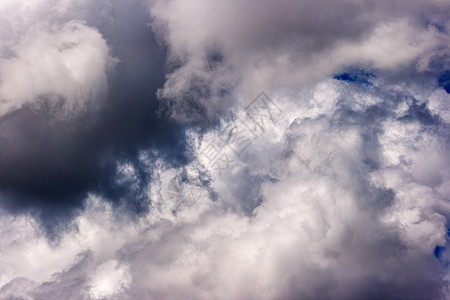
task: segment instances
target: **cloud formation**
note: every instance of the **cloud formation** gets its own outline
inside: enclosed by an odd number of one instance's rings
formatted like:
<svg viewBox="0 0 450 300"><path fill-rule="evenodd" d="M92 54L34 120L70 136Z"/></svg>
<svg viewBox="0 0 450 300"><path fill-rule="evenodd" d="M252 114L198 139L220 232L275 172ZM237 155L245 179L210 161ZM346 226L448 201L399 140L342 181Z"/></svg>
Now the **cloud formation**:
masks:
<svg viewBox="0 0 450 300"><path fill-rule="evenodd" d="M130 190L116 178L120 164L134 162L138 149L152 147L173 163L183 160L184 143L181 128L157 116L156 89L163 81L164 53L155 40L152 31L147 27L148 15L140 2L104 1L95 3L67 1L7 1L2 4L2 38L0 94L0 196L3 207L13 212L30 212L41 218L50 232L56 223L69 220L76 210L82 208L84 200L89 192L97 193L114 202L121 203L126 194L134 194L130 198L137 198L135 190ZM141 211L146 209L140 202L147 202L142 192L137 201L127 201L132 211ZM150 170L139 174L144 178Z"/></svg>
<svg viewBox="0 0 450 300"><path fill-rule="evenodd" d="M2 63L15 75L0 81L2 115L0 122L0 299L445 299L449 298L448 252L450 204L450 121L448 88L450 5L442 1L335 1L240 1L164 0L124 3L120 1L79 2L43 0L11 12L17 2L6 1L2 9L10 7L1 22L16 18L25 29L10 34L2 30L2 49ZM41 86L32 72L35 68L55 81ZM29 89L17 89L14 77L23 80ZM28 25L45 17L48 24ZM50 17L43 11L51 5ZM47 239L53 232L59 239Z"/></svg>
<svg viewBox="0 0 450 300"><path fill-rule="evenodd" d="M20 108L29 101L38 101L44 97L50 109L58 105L58 101L64 99L59 112L65 116L73 114L80 110L86 110L86 102L93 101L95 106L95 101L105 97L107 90L107 73L114 64L114 59L110 55L105 41L95 29L90 28L79 22L74 21L66 24L55 32L37 29L29 31L21 43L13 50L16 54L15 58L7 59L2 63L1 83L2 115Z"/></svg>
<svg viewBox="0 0 450 300"><path fill-rule="evenodd" d="M448 69L448 60L442 58L448 57L448 19L448 5L441 1L401 1L393 4L388 1L336 1L331 4L325 1L297 1L285 0L275 3L271 1L220 1L212 3L202 0L186 2L160 0L152 6L151 12L155 19L153 24L156 31L167 44L175 70L169 74L164 87L159 94L171 108L170 114L181 121L190 122L203 118L214 120L216 111L221 112L233 103L233 99L252 99L257 91L271 92L273 88L300 86L314 82L335 72L340 72L342 68L356 66L394 72L409 69L423 71L430 69L430 63L437 60ZM197 99L194 106L191 102L191 96ZM233 92L233 97L229 97L229 92Z"/></svg>

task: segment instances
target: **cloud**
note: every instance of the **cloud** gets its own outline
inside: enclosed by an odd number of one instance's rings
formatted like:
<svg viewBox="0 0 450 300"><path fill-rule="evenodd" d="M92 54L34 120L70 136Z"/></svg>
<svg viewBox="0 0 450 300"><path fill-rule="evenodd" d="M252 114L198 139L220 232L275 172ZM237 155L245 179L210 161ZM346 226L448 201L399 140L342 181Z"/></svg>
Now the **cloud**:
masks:
<svg viewBox="0 0 450 300"><path fill-rule="evenodd" d="M34 3L26 2L16 8L13 0L2 5L3 23L16 34L9 38L10 33L4 32L2 43L4 47L2 52L4 56L0 62L2 71L0 75L0 92L1 106L0 117L19 109L25 104L39 102L38 106L47 105L63 118L87 109L90 101L89 108L95 107L106 95L108 87L107 78L117 60L111 56L107 43L96 28L88 26L82 21L78 20L53 20L57 17L61 18L62 13L54 6L46 17L43 13L43 9L49 9L49 2Z"/></svg>
<svg viewBox="0 0 450 300"><path fill-rule="evenodd" d="M1 64L2 71L0 75L1 84L0 91L2 102L2 115L21 108L25 103L45 98L45 105L51 107L61 105L55 109L64 116L75 114L80 110L87 110L87 101L92 101L94 106L98 100L105 97L107 90L107 75L115 61L109 54L108 46L99 33L96 30L74 20L55 32L37 29L27 33L22 42L13 51L17 53L16 57L4 60Z"/></svg>
<svg viewBox="0 0 450 300"><path fill-rule="evenodd" d="M217 122L215 112L224 113L224 108L239 100L252 98L256 92L263 90L267 92L284 87L305 86L346 67L358 66L398 72L406 68L421 71L428 70L431 61L448 55L448 35L441 28L449 27L444 13L450 8L440 1L427 1L399 2L394 5L384 1L375 3L370 1L339 1L332 4L321 1L295 1L285 0L276 4L270 1L222 1L211 3L202 0L189 2L160 0L151 6L151 13L154 18L153 27L168 47L173 69L159 95L165 105L170 108L169 115L182 122L197 122L205 119ZM197 99L193 104L191 98Z"/></svg>
<svg viewBox="0 0 450 300"><path fill-rule="evenodd" d="M117 261L111 260L98 266L94 274L90 291L90 294L93 299L101 299L112 296L121 292L129 288L131 278L126 267L127 266L119 266Z"/></svg>
<svg viewBox="0 0 450 300"><path fill-rule="evenodd" d="M328 79L310 88L309 102L299 107L291 97L271 99L283 112L283 117L275 122L266 119L266 127L240 155L229 153L234 162L222 170L208 161L203 150L210 143L223 143L223 130L212 130L205 134L192 129L187 136L196 159L182 168L172 168L159 159L143 159L149 155L141 152L141 167L151 167L154 173L145 189L152 200L149 211L136 221L99 198L91 197L84 213L73 220L77 229L65 233L60 244L42 248L51 261L31 260L13 266L11 260L18 252L6 243L5 260L12 271L4 277L4 290L13 293L13 286L22 285L28 289L30 297L52 299L52 295L83 297L87 299L107 298L154 299L162 298L235 299L352 299L369 298L446 299L448 269L433 254L437 245L447 246L448 186L450 165L446 155L448 143L440 121L429 122L414 111L419 105L408 95L392 86L376 87L381 79L374 78L371 85ZM17 249L27 249L27 244L46 243L34 226L24 227L16 217L3 239L7 241L19 236L17 229L22 228L30 236L16 245ZM123 181L135 183L135 167L125 164L120 166ZM174 201L174 193L187 199L195 195L195 203ZM248 119L245 111L239 111L238 115L250 126L253 119ZM222 120L225 129L240 120ZM41 271L32 276L28 264ZM13 277L29 277L33 284ZM57 253L65 253L59 266Z"/></svg>
<svg viewBox="0 0 450 300"><path fill-rule="evenodd" d="M140 200L127 201L140 192L136 189L128 189L127 185L116 178L119 174L118 165L136 162L136 154L142 148L153 148L167 159L168 163L176 164L185 159L184 150L183 129L157 116L156 89L164 80L164 51L157 43L151 30L147 25L148 16L140 1L133 1L126 4L119 1L95 3L66 1L9 1L2 3L2 21L10 29L1 31L0 128L0 197L2 206L12 212L30 212L40 219L50 232L57 231L61 222L67 222L83 208L84 200L89 192L97 193L116 203L129 202L130 209L135 212L145 210L146 197L142 192ZM138 174L143 180L152 170L146 169Z"/></svg>
<svg viewBox="0 0 450 300"><path fill-rule="evenodd" d="M448 100L444 75L448 67L448 4L440 1L387 2L357 1L320 2L282 0L276 5L269 1L157 1L149 2L61 2L41 1L19 6L17 16L22 24L33 24L49 5L55 7L47 23L4 37L7 42L24 48L13 56L2 52L16 74L23 68L14 62L27 60L39 38L48 41L42 51L57 51L49 64L34 59L31 64L68 83L58 90L59 81L43 86L47 94L62 94L63 106L48 107L39 99L22 95L42 93L39 89L22 90L12 89L15 101L21 105L0 118L0 270L0 299L333 299L448 299L448 261L450 178ZM81 74L98 79L72 82L55 71L67 58L56 50L67 34L73 38L84 32L69 58L74 59L81 53L104 54L93 60L105 68L92 73L89 54L77 60ZM83 86L81 94L72 95L72 84ZM30 29L42 32L24 39ZM76 116L69 117L64 113L76 109ZM92 52L83 50L86 44L93 45Z"/></svg>

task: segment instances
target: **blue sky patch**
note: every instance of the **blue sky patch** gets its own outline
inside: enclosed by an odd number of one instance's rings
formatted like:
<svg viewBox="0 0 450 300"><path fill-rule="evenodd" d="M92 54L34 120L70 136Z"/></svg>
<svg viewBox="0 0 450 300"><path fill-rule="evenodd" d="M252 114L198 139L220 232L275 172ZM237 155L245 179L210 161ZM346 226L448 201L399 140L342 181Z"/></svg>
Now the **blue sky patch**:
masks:
<svg viewBox="0 0 450 300"><path fill-rule="evenodd" d="M434 256L439 260L442 265L446 268L448 267L450 262L448 256L447 251L445 246L443 246L437 245L434 250Z"/></svg>
<svg viewBox="0 0 450 300"><path fill-rule="evenodd" d="M334 75L333 78L342 81L346 81L346 82L358 84L366 86L373 86L372 82L370 82L369 78L375 78L375 75L371 73L363 71L364 70L349 70L346 72Z"/></svg>
<svg viewBox="0 0 450 300"><path fill-rule="evenodd" d="M438 83L440 87L444 88L447 92L448 93L450 93L450 70L449 70L440 75L440 76L438 79Z"/></svg>

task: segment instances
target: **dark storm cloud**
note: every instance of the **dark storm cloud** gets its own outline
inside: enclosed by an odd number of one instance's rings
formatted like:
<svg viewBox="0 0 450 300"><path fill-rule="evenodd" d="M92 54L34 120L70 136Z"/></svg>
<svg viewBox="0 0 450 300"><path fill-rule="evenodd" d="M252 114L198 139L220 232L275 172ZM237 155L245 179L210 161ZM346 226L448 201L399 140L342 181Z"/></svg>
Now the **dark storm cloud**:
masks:
<svg viewBox="0 0 450 300"><path fill-rule="evenodd" d="M107 99L99 99L101 107L90 112L84 112L71 119L57 119L58 109L49 112L44 105L35 108L28 104L0 118L0 193L2 206L15 212L35 210L49 226L53 225L55 219L59 222L71 214L73 209L82 208L84 199L88 192L97 193L112 201L131 201L130 207L136 211L142 211L146 206L144 193L138 195L127 187L116 182L116 161L133 162L136 158L139 150L153 147L171 163L178 164L184 161L184 137L182 129L157 116L156 89L164 83L164 66L165 56L164 49L157 44L151 29L146 26L148 15L138 1L128 2L115 1L111 3L97 3L72 11L73 17L84 17L88 25L97 27L110 46L112 55L120 60L108 79L109 86ZM139 170L143 187L147 182L152 170Z"/></svg>

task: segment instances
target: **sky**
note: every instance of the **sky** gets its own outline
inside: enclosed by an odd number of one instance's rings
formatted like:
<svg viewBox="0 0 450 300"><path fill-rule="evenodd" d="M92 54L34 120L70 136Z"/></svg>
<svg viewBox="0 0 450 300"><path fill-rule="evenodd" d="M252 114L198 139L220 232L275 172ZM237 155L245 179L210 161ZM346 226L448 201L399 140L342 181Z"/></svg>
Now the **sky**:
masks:
<svg viewBox="0 0 450 300"><path fill-rule="evenodd" d="M0 300L38 299L298 299L303 300L450 299L450 2L446 0L276 0L1 0L0 5Z"/></svg>

